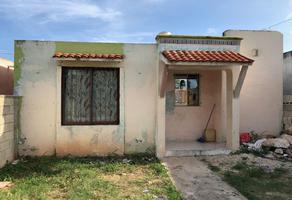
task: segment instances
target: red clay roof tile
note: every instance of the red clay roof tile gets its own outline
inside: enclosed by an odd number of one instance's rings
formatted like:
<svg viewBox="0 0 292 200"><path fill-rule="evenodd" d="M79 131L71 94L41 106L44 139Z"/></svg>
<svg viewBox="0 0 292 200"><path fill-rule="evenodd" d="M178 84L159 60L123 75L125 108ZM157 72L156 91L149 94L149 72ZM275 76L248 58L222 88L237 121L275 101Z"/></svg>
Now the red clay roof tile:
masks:
<svg viewBox="0 0 292 200"><path fill-rule="evenodd" d="M124 57L124 55L120 54L103 54L87 53L68 53L58 52L53 55L54 58L84 58L101 59L123 59Z"/></svg>
<svg viewBox="0 0 292 200"><path fill-rule="evenodd" d="M214 62L231 63L235 63L252 64L253 60L246 57L236 52L230 51L201 51L181 50L166 50L162 52L162 53L165 58L171 62Z"/></svg>

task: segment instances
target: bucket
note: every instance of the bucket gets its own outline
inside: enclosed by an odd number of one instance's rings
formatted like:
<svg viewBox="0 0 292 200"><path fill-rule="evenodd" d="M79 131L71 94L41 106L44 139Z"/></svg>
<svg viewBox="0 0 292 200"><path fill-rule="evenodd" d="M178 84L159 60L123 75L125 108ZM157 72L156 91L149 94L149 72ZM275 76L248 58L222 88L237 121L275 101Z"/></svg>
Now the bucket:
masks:
<svg viewBox="0 0 292 200"><path fill-rule="evenodd" d="M205 141L208 142L216 142L216 130L214 129L206 129L205 134Z"/></svg>

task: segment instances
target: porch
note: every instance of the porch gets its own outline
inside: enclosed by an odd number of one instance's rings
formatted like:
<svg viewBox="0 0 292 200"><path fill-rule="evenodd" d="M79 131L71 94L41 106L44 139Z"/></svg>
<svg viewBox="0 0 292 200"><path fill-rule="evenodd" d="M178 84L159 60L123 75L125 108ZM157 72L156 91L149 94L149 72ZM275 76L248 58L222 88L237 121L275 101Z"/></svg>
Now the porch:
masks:
<svg viewBox="0 0 292 200"><path fill-rule="evenodd" d="M165 155L166 157L175 156L193 156L210 155L227 154L231 152L231 150L226 147L226 142L219 142L205 143L201 143L197 141L166 141L166 150Z"/></svg>
<svg viewBox="0 0 292 200"><path fill-rule="evenodd" d="M222 62L216 61L222 52L208 52L207 55L213 62L196 62L195 58L194 60L184 62L184 60L179 58L179 54L187 60L193 55L196 51L170 51L169 56L165 50L161 56L160 69L159 74L161 78L160 87L160 98L158 103L159 109L158 117L157 153L159 157L176 156L186 156L226 154L239 147L239 95L248 67L253 61L244 57L245 61L239 59L233 62L226 61ZM197 142L198 139L203 137L207 127L215 131L215 140L212 142ZM232 51L231 60L241 55ZM178 86L179 81L184 81L183 88ZM213 106L215 107L214 112L209 116ZM197 87L188 86L194 82ZM199 56L206 53L198 51ZM210 116L208 127L205 126ZM178 58L179 61L171 60ZM177 96L182 94L186 96ZM175 56L170 55L175 53ZM158 122L161 121L162 125ZM227 57L229 56L227 51Z"/></svg>

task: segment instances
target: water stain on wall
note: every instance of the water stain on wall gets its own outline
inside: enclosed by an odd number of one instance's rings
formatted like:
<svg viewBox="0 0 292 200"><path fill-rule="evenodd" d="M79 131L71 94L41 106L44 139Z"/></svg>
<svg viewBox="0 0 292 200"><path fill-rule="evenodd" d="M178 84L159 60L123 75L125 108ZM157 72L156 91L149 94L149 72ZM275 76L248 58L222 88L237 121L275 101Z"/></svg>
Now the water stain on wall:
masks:
<svg viewBox="0 0 292 200"><path fill-rule="evenodd" d="M167 91L166 94L166 100L165 109L167 114L172 114L174 113L175 103L175 91L173 90L169 91Z"/></svg>
<svg viewBox="0 0 292 200"><path fill-rule="evenodd" d="M96 135L93 135L90 141L90 144L96 144L97 145L98 144L98 140L99 134L94 134Z"/></svg>

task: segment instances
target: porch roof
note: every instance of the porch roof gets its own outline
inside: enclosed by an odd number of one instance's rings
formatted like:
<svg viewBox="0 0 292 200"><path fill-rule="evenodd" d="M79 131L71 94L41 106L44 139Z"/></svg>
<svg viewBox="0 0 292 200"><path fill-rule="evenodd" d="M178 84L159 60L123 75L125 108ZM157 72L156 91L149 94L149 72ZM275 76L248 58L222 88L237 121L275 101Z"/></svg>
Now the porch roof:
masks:
<svg viewBox="0 0 292 200"><path fill-rule="evenodd" d="M163 50L162 55L171 63L212 63L241 64L250 65L255 61L242 55L236 52L230 51L203 51L181 50Z"/></svg>

